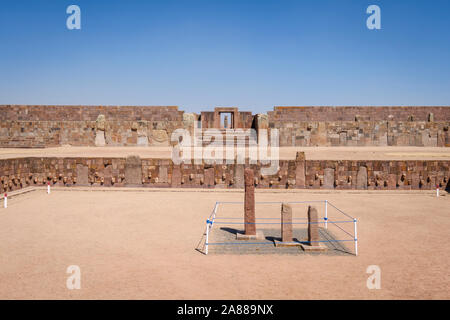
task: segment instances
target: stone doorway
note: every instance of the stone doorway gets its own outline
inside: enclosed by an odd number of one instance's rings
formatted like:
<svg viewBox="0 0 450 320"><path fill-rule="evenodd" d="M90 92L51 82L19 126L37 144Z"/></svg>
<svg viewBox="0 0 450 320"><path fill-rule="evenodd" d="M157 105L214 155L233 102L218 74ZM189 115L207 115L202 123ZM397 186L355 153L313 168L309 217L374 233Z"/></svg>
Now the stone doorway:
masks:
<svg viewBox="0 0 450 320"><path fill-rule="evenodd" d="M219 112L220 120L220 128L223 129L234 129L234 120L233 113L229 112Z"/></svg>

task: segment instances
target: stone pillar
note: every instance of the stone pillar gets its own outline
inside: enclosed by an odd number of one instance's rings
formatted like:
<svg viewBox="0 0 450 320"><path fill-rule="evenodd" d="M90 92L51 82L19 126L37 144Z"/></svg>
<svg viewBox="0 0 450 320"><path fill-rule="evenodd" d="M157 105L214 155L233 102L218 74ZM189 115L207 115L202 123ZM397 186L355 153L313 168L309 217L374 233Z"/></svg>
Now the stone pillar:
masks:
<svg viewBox="0 0 450 320"><path fill-rule="evenodd" d="M296 158L295 162L296 166L295 173L296 174L295 179L295 183L297 187L304 188L305 186L306 163L305 160L305 153L303 152L297 152L296 154Z"/></svg>
<svg viewBox="0 0 450 320"><path fill-rule="evenodd" d="M325 189L334 189L334 184L335 180L334 178L335 174L335 170L332 168L328 168L324 169L324 181L323 185Z"/></svg>
<svg viewBox="0 0 450 320"><path fill-rule="evenodd" d="M226 116L224 116L224 126L223 126L226 130L228 127L228 117Z"/></svg>
<svg viewBox="0 0 450 320"><path fill-rule="evenodd" d="M235 169L234 176L235 184L236 188L243 188L244 186L244 166L243 164L239 164L237 163L237 159L235 159Z"/></svg>
<svg viewBox="0 0 450 320"><path fill-rule="evenodd" d="M357 179L356 188L362 190L367 189L367 168L364 166L360 166L357 175Z"/></svg>
<svg viewBox="0 0 450 320"><path fill-rule="evenodd" d="M245 234L246 235L252 235L256 236L255 213L255 207L254 184L254 175L253 170L248 168L244 170L245 189L244 210Z"/></svg>
<svg viewBox="0 0 450 320"><path fill-rule="evenodd" d="M214 167L209 167L211 168L205 168L204 171L204 182L205 186L210 187L214 187L215 185L214 181L215 175L215 171Z"/></svg>
<svg viewBox="0 0 450 320"><path fill-rule="evenodd" d="M318 241L320 240L318 230L318 215L317 210L316 208L312 206L308 206L308 241L311 247L312 246L318 246L321 244Z"/></svg>
<svg viewBox="0 0 450 320"><path fill-rule="evenodd" d="M284 242L291 242L293 241L292 222L292 209L290 205L286 203L283 203L281 207L281 241Z"/></svg>
<svg viewBox="0 0 450 320"><path fill-rule="evenodd" d="M106 144L105 138L106 124L106 120L104 115L100 114L97 118L95 128L95 146L105 146Z"/></svg>
<svg viewBox="0 0 450 320"><path fill-rule="evenodd" d="M173 188L174 187L179 187L181 184L182 175L181 174L181 169L180 165L174 165L173 167L171 184Z"/></svg>
<svg viewBox="0 0 450 320"><path fill-rule="evenodd" d="M88 166L86 166L82 164L77 164L76 171L77 182L75 183L80 186L87 185L89 184L88 175L89 170Z"/></svg>
<svg viewBox="0 0 450 320"><path fill-rule="evenodd" d="M141 160L139 156L129 156L126 158L125 169L125 183L128 185L142 185L142 164Z"/></svg>

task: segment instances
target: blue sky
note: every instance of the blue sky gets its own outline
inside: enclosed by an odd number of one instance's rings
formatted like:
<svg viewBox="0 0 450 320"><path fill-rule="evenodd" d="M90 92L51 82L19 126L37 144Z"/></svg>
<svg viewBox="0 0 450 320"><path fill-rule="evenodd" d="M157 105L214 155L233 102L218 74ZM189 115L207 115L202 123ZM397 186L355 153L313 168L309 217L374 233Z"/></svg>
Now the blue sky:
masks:
<svg viewBox="0 0 450 320"><path fill-rule="evenodd" d="M0 104L133 105L178 105L182 109L196 112L220 106L238 106L242 111L266 112L276 105L450 105L450 0L421 1L405 0L373 1L345 0L269 0L164 0L159 1L129 0L50 0L46 1L0 0ZM71 3L81 7L81 30L67 30L66 25L66 9ZM381 7L381 30L369 30L366 26L366 9L371 3Z"/></svg>

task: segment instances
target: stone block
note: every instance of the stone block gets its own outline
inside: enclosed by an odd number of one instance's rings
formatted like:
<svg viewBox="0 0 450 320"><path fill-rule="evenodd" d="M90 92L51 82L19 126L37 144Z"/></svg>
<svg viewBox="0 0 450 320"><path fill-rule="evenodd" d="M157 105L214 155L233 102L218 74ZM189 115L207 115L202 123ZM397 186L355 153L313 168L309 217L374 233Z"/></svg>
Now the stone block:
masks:
<svg viewBox="0 0 450 320"><path fill-rule="evenodd" d="M142 162L139 156L135 156L131 155L133 156L129 156L126 158L125 169L125 183L128 185L142 185Z"/></svg>

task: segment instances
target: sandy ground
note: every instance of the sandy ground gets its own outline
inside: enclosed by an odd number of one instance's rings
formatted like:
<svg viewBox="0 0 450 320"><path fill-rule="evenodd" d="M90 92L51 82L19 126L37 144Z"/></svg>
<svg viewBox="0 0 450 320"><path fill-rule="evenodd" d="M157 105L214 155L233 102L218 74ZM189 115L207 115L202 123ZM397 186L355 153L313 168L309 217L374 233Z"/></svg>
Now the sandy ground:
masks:
<svg viewBox="0 0 450 320"><path fill-rule="evenodd" d="M240 255L200 254L195 248L203 233L206 219L216 201L243 201L243 192L238 190L216 191L126 189L89 191L55 188L49 196L42 189L9 198L8 209L0 208L0 299L119 299L318 299L450 299L450 251L448 246L450 239L450 194L436 198L433 192L311 192L298 191L286 192L262 191L256 193L256 201L292 201L328 199L341 209L358 218L359 255L330 256L296 255ZM81 290L66 289L67 269L71 264L81 267ZM381 290L368 290L366 267L377 264L381 269ZM279 216L279 212L267 208L258 210L257 216ZM226 213L241 217L242 209L238 205ZM218 215L225 213L219 210Z"/></svg>
<svg viewBox="0 0 450 320"><path fill-rule="evenodd" d="M305 151L306 159L313 160L327 160L331 159L336 160L450 160L450 148L426 147L283 147L279 149L280 159L295 159L296 151ZM138 155L142 158L171 158L172 152L172 147L74 147L66 146L52 148L34 149L0 148L0 159L14 158L19 157L78 157L82 156L99 157L125 157L128 155Z"/></svg>

